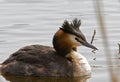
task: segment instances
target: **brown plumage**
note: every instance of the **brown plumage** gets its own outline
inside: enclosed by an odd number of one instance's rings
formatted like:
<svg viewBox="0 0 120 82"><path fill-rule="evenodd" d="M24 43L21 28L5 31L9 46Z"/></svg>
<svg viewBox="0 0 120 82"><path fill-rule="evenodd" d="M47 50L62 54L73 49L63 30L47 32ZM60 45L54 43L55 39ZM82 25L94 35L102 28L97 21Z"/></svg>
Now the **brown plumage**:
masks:
<svg viewBox="0 0 120 82"><path fill-rule="evenodd" d="M53 44L55 49L59 55L64 56L65 56L69 53L70 53L71 50L75 50L76 48L79 44L76 43L69 39L72 39L69 37L73 36L71 35L67 33L66 33L60 29L56 32L56 33L53 39Z"/></svg>
<svg viewBox="0 0 120 82"><path fill-rule="evenodd" d="M72 73L74 68L73 67L72 63L71 63L65 58L56 54L56 51L51 47L39 45L30 45L32 46L27 46L19 50L11 55L7 60L3 62L3 66L1 70L2 74L10 74L17 75L34 76L73 76L73 74ZM66 67L65 69L63 68Z"/></svg>

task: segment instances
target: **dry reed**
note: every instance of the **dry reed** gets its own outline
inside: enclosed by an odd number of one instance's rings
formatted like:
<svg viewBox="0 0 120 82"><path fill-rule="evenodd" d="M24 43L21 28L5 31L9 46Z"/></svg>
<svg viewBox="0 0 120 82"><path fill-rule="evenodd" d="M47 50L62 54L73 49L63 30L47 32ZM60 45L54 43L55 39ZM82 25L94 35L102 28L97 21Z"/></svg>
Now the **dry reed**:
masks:
<svg viewBox="0 0 120 82"><path fill-rule="evenodd" d="M96 30L94 29L93 35L91 40L91 44L92 44L96 34Z"/></svg>
<svg viewBox="0 0 120 82"><path fill-rule="evenodd" d="M119 55L120 53L120 43L118 43L119 51Z"/></svg>
<svg viewBox="0 0 120 82"><path fill-rule="evenodd" d="M104 13L103 10L104 12L103 7L102 1L103 2L102 0L95 0L94 3L95 1L94 5L95 3L95 8L97 15L98 20L99 22L101 33L103 39L104 49L104 50L106 57L108 66L109 64L108 69L110 73L111 81L112 82L118 82L118 78L116 74L114 72L113 64L111 56L110 48L109 47L107 35L105 27L104 19L103 14Z"/></svg>

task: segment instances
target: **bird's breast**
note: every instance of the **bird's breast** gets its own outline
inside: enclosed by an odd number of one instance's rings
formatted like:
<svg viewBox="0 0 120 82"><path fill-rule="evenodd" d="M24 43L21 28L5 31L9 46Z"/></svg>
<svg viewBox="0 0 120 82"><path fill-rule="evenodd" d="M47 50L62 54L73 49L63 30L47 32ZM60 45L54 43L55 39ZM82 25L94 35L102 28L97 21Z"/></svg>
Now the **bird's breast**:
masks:
<svg viewBox="0 0 120 82"><path fill-rule="evenodd" d="M74 75L75 76L79 76L90 75L91 71L91 68L88 62L84 56L80 54L75 51L73 51L66 56L69 57L70 57L72 62L74 66L74 72L75 70Z"/></svg>

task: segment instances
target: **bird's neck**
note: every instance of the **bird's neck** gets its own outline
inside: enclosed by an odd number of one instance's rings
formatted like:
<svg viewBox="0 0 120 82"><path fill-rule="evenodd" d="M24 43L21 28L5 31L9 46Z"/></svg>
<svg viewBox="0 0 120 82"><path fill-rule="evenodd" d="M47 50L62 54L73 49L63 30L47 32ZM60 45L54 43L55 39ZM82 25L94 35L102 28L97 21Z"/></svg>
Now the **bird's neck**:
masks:
<svg viewBox="0 0 120 82"><path fill-rule="evenodd" d="M58 30L54 36L53 39L53 45L57 53L62 56L65 56L73 50L77 51L76 50L76 47L73 47L73 46L70 41L69 39L69 35L65 33L61 30Z"/></svg>

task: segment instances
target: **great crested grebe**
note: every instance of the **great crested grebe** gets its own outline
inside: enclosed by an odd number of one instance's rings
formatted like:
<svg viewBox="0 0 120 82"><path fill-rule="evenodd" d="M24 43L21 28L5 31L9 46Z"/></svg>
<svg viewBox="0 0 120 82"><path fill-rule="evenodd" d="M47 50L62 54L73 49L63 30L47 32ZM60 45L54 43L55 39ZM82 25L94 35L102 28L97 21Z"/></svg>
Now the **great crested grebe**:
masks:
<svg viewBox="0 0 120 82"><path fill-rule="evenodd" d="M1 74L9 74L25 76L61 76L74 77L87 75L91 73L91 69L90 66L85 57L78 53L77 52L77 47L83 45L93 49L97 50L97 48L87 42L85 37L82 33L79 28L81 24L81 21L76 18L70 23L66 20L63 24L61 28L56 32L53 38L53 47L46 46L40 45L32 45L24 47L20 49L16 52L14 53L6 60L1 64L1 69L0 67Z"/></svg>

